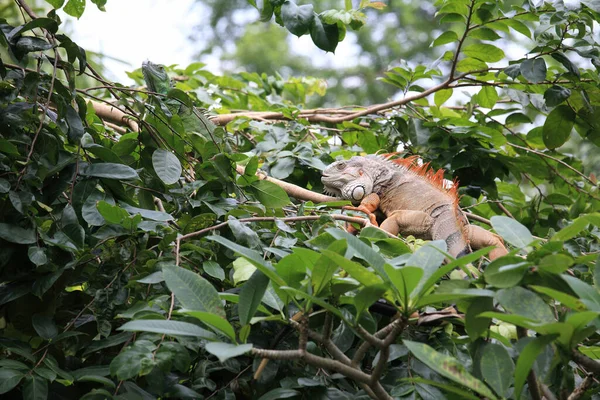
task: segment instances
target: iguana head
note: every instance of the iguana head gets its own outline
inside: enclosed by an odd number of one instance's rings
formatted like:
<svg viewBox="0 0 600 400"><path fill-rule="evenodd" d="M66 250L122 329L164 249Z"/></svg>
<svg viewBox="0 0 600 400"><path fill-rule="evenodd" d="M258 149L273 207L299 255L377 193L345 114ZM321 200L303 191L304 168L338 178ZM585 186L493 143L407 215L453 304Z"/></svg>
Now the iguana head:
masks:
<svg viewBox="0 0 600 400"><path fill-rule="evenodd" d="M375 155L365 156L355 156L348 160L334 162L323 171L321 180L325 187L325 191L334 196L354 201L360 201L366 196L374 192L378 193L382 187L389 180L396 168L383 158Z"/></svg>
<svg viewBox="0 0 600 400"><path fill-rule="evenodd" d="M167 94L171 87L171 83L170 79L165 70L164 66L159 64L155 64L149 61L144 61L142 65L142 71L146 85L149 91L162 94Z"/></svg>

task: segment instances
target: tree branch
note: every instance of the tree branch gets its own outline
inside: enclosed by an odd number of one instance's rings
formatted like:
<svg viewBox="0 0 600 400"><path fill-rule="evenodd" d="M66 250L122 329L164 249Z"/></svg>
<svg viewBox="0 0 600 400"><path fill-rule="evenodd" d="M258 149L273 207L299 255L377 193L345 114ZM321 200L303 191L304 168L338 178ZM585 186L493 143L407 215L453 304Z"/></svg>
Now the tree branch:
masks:
<svg viewBox="0 0 600 400"><path fill-rule="evenodd" d="M588 374L584 379L580 385L571 393L567 399L568 400L578 400L584 395L588 388L592 385L593 379L593 374Z"/></svg>
<svg viewBox="0 0 600 400"><path fill-rule="evenodd" d="M573 350L572 355L572 360L586 369L586 371L591 372L597 376L600 376L600 363L594 360L575 350Z"/></svg>

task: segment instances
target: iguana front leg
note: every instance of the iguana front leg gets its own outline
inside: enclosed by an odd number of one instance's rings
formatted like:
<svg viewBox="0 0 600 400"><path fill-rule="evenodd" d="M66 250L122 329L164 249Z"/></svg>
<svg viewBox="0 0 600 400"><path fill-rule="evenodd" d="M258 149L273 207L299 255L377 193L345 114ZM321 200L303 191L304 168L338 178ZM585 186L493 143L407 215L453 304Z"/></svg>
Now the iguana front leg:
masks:
<svg viewBox="0 0 600 400"><path fill-rule="evenodd" d="M421 211L409 210L396 210L387 217L382 223L380 228L395 236L401 233L404 235L411 235L426 240L431 240L431 230L433 223L433 219L427 214Z"/></svg>
<svg viewBox="0 0 600 400"><path fill-rule="evenodd" d="M371 193L362 199L359 206L344 206L343 209L348 210L359 211L365 213L368 217L371 224L375 226L379 226L376 217L374 213L378 208L380 203L380 197L375 193Z"/></svg>
<svg viewBox="0 0 600 400"><path fill-rule="evenodd" d="M488 255L489 259L493 260L507 254L508 252L501 237L478 226L474 225L467 225L467 234L470 244L473 249L479 249L494 245L495 247Z"/></svg>

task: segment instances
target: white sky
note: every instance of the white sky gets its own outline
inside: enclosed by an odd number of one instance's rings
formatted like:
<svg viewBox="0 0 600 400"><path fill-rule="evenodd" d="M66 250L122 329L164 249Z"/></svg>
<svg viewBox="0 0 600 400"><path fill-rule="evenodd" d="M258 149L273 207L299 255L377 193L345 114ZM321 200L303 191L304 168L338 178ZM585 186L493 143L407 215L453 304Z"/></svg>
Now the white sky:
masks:
<svg viewBox="0 0 600 400"><path fill-rule="evenodd" d="M158 63L187 65L192 62L194 50L187 39L194 26L202 21L198 6L192 11L193 0L166 1L162 0L110 0L105 6L106 12L99 11L95 5L88 1L83 17L77 20L61 12L61 18L67 23L66 32L72 32L71 37L79 45L88 51L103 53L107 56L124 61L126 64L106 59L105 63L111 74L106 77L126 84L130 82L125 73L141 66L142 62L147 59Z"/></svg>
<svg viewBox="0 0 600 400"><path fill-rule="evenodd" d="M105 6L106 12L99 11L95 5L88 1L85 11L79 21L61 11L59 13L65 24L63 28L75 42L89 52L97 52L125 62L125 64L107 58L104 63L109 72L105 76L126 85L132 83L125 73L141 66L142 62L147 59L157 63L168 64L178 64L184 67L194 61L193 57L198 48L188 39L194 27L208 22L202 12L202 7L194 6L195 0L109 0ZM316 48L307 34L299 39L289 33L290 47L300 54L309 56L317 66L322 65L344 66L358 58L357 47L353 35L349 34L343 42L339 43L335 53L326 53ZM201 61L207 64L207 69L215 73L220 73L219 60L207 58Z"/></svg>

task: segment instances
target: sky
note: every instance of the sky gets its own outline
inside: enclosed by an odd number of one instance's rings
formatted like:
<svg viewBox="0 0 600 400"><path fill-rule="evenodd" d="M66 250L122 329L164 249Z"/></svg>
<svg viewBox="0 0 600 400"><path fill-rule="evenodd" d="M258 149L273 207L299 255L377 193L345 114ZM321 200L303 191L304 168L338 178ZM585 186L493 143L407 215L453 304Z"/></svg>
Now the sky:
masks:
<svg viewBox="0 0 600 400"><path fill-rule="evenodd" d="M99 11L93 3L87 2L85 11L79 20L67 15L61 10L59 14L65 23L61 28L80 46L90 52L102 53L108 57L104 63L108 71L105 77L127 85L132 83L125 73L140 67L143 61L147 60L168 65L177 64L184 67L197 60L193 58L197 48L188 39L196 26L208 23L201 7L192 0L109 0L105 5L106 12ZM339 43L335 53L324 53L316 48L308 35L298 38L290 34L288 39L293 49L299 54L308 56L318 65L347 66L349 60L356 60L358 56L358 49L353 35L349 34L343 42ZM201 60L211 72L221 73L219 59L206 57ZM248 18L250 23L254 18Z"/></svg>
<svg viewBox="0 0 600 400"><path fill-rule="evenodd" d="M107 59L105 64L110 72L107 77L125 84L131 83L125 72L141 67L142 62L147 59L158 63L187 65L192 62L194 51L189 45L188 37L194 26L200 23L202 16L193 9L194 0L167 1L163 0L110 0L105 6L106 12L99 11L95 5L88 1L84 14L78 21L62 12L61 18L66 22L65 31L71 32L71 38L79 45L88 51L101 53L125 63Z"/></svg>

